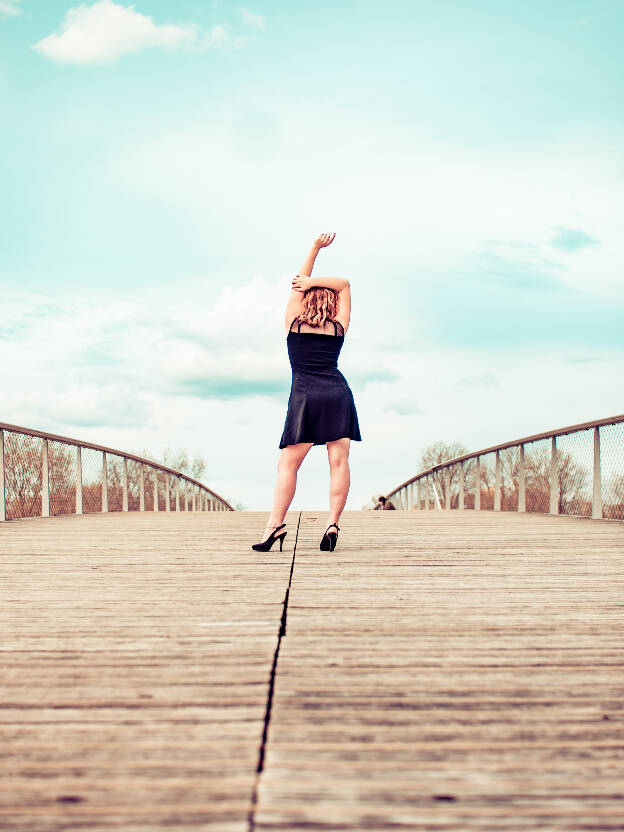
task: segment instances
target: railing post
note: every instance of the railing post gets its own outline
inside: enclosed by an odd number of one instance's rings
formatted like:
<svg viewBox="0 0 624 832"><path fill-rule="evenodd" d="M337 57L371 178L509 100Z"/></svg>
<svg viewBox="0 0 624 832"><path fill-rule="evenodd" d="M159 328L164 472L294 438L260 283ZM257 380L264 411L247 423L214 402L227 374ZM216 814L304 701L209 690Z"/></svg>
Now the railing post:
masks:
<svg viewBox="0 0 624 832"><path fill-rule="evenodd" d="M437 510L441 510L441 504L436 486L435 480L435 476L432 476L432 485L435 502L435 506Z"/></svg>
<svg viewBox="0 0 624 832"><path fill-rule="evenodd" d="M0 429L0 522L5 521L6 519L6 503L5 480L5 458L4 431Z"/></svg>
<svg viewBox="0 0 624 832"><path fill-rule="evenodd" d="M43 439L42 458L42 517L50 517L50 499L49 476L49 454L48 439Z"/></svg>
<svg viewBox="0 0 624 832"><path fill-rule="evenodd" d="M159 512L158 489L158 472L156 468L152 468L153 492L153 512Z"/></svg>
<svg viewBox="0 0 624 832"><path fill-rule="evenodd" d="M474 510L480 510L481 506L480 496L481 492L480 473L480 458L478 454L475 458L475 474L474 497Z"/></svg>
<svg viewBox="0 0 624 832"><path fill-rule="evenodd" d="M176 512L180 512L180 477L176 477L175 493L176 507Z"/></svg>
<svg viewBox="0 0 624 832"><path fill-rule="evenodd" d="M166 502L165 510L170 512L170 477L169 473L165 472L166 484L166 492L165 496Z"/></svg>
<svg viewBox="0 0 624 832"><path fill-rule="evenodd" d="M197 512L197 487L193 484L192 491L192 508L193 512Z"/></svg>
<svg viewBox="0 0 624 832"><path fill-rule="evenodd" d="M465 474L463 462L459 463L459 503L458 507L460 511L465 509Z"/></svg>
<svg viewBox="0 0 624 832"><path fill-rule="evenodd" d="M145 511L145 486L144 467L144 463L139 463L139 511Z"/></svg>
<svg viewBox="0 0 624 832"><path fill-rule="evenodd" d="M76 514L83 514L83 494L82 471L81 450L81 446L77 445L76 448Z"/></svg>
<svg viewBox="0 0 624 832"><path fill-rule="evenodd" d="M421 481L419 478L416 483L416 495L417 509L421 511Z"/></svg>
<svg viewBox="0 0 624 832"><path fill-rule="evenodd" d="M445 510L451 510L451 481L450 468L448 465L445 470Z"/></svg>
<svg viewBox="0 0 624 832"><path fill-rule="evenodd" d="M107 468L107 463L106 452L102 452L102 504L101 509L103 513L108 511L108 491Z"/></svg>
<svg viewBox="0 0 624 832"><path fill-rule="evenodd" d="M519 447L519 459L518 482L518 499L517 512L526 512L526 480L525 457L525 449L523 443Z"/></svg>
<svg viewBox="0 0 624 832"><path fill-rule="evenodd" d="M559 514L559 494L558 471L557 459L556 438L554 435L551 439L550 483L550 514Z"/></svg>
<svg viewBox="0 0 624 832"><path fill-rule="evenodd" d="M593 488L592 517L595 519L602 519L603 515L601 477L601 455L599 427L594 427L593 465Z"/></svg>
<svg viewBox="0 0 624 832"><path fill-rule="evenodd" d="M123 456L122 479L122 512L128 512L129 508L128 503L128 471L127 458Z"/></svg>
<svg viewBox="0 0 624 832"><path fill-rule="evenodd" d="M425 477L423 482L424 492L424 510L430 510L429 497L429 488L428 477Z"/></svg>
<svg viewBox="0 0 624 832"><path fill-rule="evenodd" d="M494 501L494 511L501 511L501 469L500 452L498 449L495 453L495 478Z"/></svg>

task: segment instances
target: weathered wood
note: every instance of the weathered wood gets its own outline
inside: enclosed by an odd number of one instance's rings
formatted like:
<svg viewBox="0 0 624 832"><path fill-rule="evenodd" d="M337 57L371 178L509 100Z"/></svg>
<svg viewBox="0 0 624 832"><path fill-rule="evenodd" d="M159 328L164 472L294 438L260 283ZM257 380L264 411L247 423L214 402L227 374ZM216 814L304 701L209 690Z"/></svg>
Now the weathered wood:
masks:
<svg viewBox="0 0 624 832"><path fill-rule="evenodd" d="M0 829L14 832L201 830L441 830L466 831L618 829L622 826L624 682L621 630L624 524L544 515L467 510L462 512L344 512L336 552L319 552L326 513L303 512L282 639L278 638L299 512L290 512L284 552L256 553L249 548L264 528L265 512L131 512L13 521L0 525L2 670L0 689ZM273 661L280 645L263 773L256 776Z"/></svg>
<svg viewBox="0 0 624 832"><path fill-rule="evenodd" d="M336 552L317 551L326 516L303 513L288 608L286 633L280 650L265 769L260 779L255 817L257 830L527 830L615 829L622 826L624 798L624 655L621 634L624 526L616 523L512 513L463 511L410 514L401 512L344 513Z"/></svg>
<svg viewBox="0 0 624 832"><path fill-rule="evenodd" d="M0 690L0 829L36 832L179 829L246 830L263 728L269 680L290 569L298 513L288 514L291 530L283 552L255 553L249 546L260 537L267 514L130 512L16 521L3 524L0 539L3 599L0 609L2 667Z"/></svg>

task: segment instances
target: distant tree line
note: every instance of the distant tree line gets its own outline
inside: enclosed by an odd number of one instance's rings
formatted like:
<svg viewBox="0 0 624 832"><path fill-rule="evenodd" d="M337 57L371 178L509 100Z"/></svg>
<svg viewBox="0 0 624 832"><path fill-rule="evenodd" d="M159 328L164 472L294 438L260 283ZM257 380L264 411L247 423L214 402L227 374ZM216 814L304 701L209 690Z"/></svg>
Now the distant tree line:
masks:
<svg viewBox="0 0 624 832"><path fill-rule="evenodd" d="M42 515L43 439L5 430L5 494L7 519ZM76 512L76 486L78 479L76 446L50 440L48 444L48 465L51 515L70 514ZM102 511L102 453L84 447L81 452L83 512L88 513ZM191 455L187 449L167 449L158 457L145 450L137 455L160 463L201 482L208 465L200 454ZM109 511L121 511L123 499L123 457L107 453L107 494ZM139 510L141 474L139 463L128 459L128 506L130 510ZM166 510L167 478L169 482L170 507L175 509L175 476L158 470L156 482L159 510ZM145 510L154 510L154 483L152 471L146 470L143 481ZM237 510L242 510L243 506L224 497ZM180 508L186 508L184 490Z"/></svg>
<svg viewBox="0 0 624 832"><path fill-rule="evenodd" d="M558 507L560 514L592 515L592 469L577 460L569 450L557 449ZM527 512L548 512L550 505L550 477L551 455L548 441L525 444L525 496ZM516 447L500 451L501 479L501 509L506 510L517 510L520 463L520 450ZM456 442L435 441L422 450L417 473L469 453L463 444ZM624 474L610 476L607 482L603 482L603 513L606 518L624 519ZM434 482L442 507L446 504L447 487L450 490L450 508L457 508L459 504L460 478L460 466L456 465L447 470L433 472L430 478ZM494 509L495 461L493 453L481 457L479 463L480 503L482 509ZM474 508L476 466L475 459L464 461L464 504L466 508ZM378 495L374 495L363 508L370 509L378 502ZM424 507L425 489L421 486L421 502ZM414 501L417 492L414 484ZM433 501L433 493L428 498Z"/></svg>

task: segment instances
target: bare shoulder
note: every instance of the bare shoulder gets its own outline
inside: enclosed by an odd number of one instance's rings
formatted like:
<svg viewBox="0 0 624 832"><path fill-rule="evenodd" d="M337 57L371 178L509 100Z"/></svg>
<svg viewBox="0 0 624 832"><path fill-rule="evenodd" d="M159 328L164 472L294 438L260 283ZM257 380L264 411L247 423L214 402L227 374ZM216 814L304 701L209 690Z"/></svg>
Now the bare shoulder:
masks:
<svg viewBox="0 0 624 832"><path fill-rule="evenodd" d="M291 324L294 318L298 316L301 310L302 293L293 289L287 303L284 320L286 332L289 332Z"/></svg>

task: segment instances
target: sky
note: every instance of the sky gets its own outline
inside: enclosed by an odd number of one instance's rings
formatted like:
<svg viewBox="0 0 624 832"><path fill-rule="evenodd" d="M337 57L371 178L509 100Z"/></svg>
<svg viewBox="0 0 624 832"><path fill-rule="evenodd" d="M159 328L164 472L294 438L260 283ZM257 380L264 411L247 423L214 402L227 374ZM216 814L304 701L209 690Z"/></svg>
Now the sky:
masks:
<svg viewBox="0 0 624 832"><path fill-rule="evenodd" d="M624 411L623 258L624 178L624 3L620 0L407 0L299 3L160 0L73 3L59 0L0 0L0 420L157 457L167 448L186 448L207 460L206 485L247 509L270 508L290 383L283 315L291 284L317 234L335 230L334 244L319 253L314 274L347 277L351 284L352 316L339 364L354 393L363 439L351 445L351 488L346 508L356 509L418 472L421 451L432 441L462 442L469 450ZM328 493L327 454L323 446L312 448L301 468L293 509L324 509Z"/></svg>

